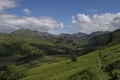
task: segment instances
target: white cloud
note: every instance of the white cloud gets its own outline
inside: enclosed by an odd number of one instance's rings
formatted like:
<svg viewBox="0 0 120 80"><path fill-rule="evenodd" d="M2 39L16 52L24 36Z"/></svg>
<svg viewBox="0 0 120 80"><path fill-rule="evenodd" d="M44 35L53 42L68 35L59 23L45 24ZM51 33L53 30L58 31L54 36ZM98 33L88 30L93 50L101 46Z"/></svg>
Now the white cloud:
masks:
<svg viewBox="0 0 120 80"><path fill-rule="evenodd" d="M29 15L27 14L31 14L31 11L28 9L23 9L24 14Z"/></svg>
<svg viewBox="0 0 120 80"><path fill-rule="evenodd" d="M105 14L98 15L96 14L91 17L89 15L81 14L77 14L76 19L75 16L72 16L72 22L76 27L77 25L77 30L80 32L89 33L97 31L112 31L116 29L120 28L120 13L112 14L114 13L103 13Z"/></svg>
<svg viewBox="0 0 120 80"><path fill-rule="evenodd" d="M22 16L20 17L16 15L12 14L5 14L5 10L7 9L16 7L18 5L18 1L20 0L0 0L0 32L11 32L15 30L22 29L20 28L35 30L43 32L54 32L54 29L59 28L64 28L64 27L63 23L59 22L56 20L50 17L44 17L40 18L34 17L28 17ZM29 9L23 9L23 11L25 14L29 14L31 13Z"/></svg>
<svg viewBox="0 0 120 80"><path fill-rule="evenodd" d="M64 28L64 27L63 23L57 21L52 18L48 17L37 18L35 17L19 17L15 15L4 14L2 15L1 13L0 18L0 32L10 32L18 29L22 29L20 28L35 30L45 32L49 32L56 28Z"/></svg>
<svg viewBox="0 0 120 80"><path fill-rule="evenodd" d="M15 0L0 0L0 12L3 12L4 10L9 8L13 8L17 6L17 1Z"/></svg>
<svg viewBox="0 0 120 80"><path fill-rule="evenodd" d="M0 32L11 32L15 30L22 29L20 28L35 30L43 32L54 32L54 29L57 28L64 28L64 24L60 22L59 22L56 20L50 17L44 17L40 18L34 17L26 17L24 16L20 17L16 15L12 14L6 14L5 11L7 9L16 7L18 4L18 0L0 0ZM29 9L23 9L23 11L25 14L29 14L31 13Z"/></svg>

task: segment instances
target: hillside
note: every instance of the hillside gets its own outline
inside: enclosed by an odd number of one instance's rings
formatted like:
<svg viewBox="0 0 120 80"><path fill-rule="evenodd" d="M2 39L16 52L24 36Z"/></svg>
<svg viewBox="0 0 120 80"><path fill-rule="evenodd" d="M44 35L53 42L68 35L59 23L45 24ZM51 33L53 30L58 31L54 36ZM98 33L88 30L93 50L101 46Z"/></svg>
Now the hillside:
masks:
<svg viewBox="0 0 120 80"><path fill-rule="evenodd" d="M42 66L33 68L28 70L26 74L26 77L25 77L19 80L40 80L38 79L43 80L101 80L99 79L104 80L109 80L107 79L115 80L119 80L120 78L119 79L120 73L119 75L120 71L120 66L118 63L120 63L120 49L119 51L120 47L120 44L117 45L112 47L105 48L102 52L101 54L102 56L102 62L99 55L99 52L101 51L97 50L95 51L83 56L79 57L77 62L72 62L69 60L59 62L46 65L46 64ZM111 70L107 70L112 67L113 67ZM102 70L101 67L101 66L103 66ZM110 71L110 75L109 73Z"/></svg>
<svg viewBox="0 0 120 80"><path fill-rule="evenodd" d="M23 37L36 38L49 38L55 36L46 32L39 32L34 30L26 29L20 29L15 31L14 31L10 33L11 35Z"/></svg>
<svg viewBox="0 0 120 80"><path fill-rule="evenodd" d="M21 30L14 32L10 34L1 34L0 37L0 80L120 80L120 51L120 31L118 28L118 30L111 32L107 32L103 33L99 32L93 35L94 34L86 34L82 33L74 34L62 34L57 36L51 35L41 35L44 33L35 32L37 31L25 30ZM72 58L76 60L76 62L72 61ZM86 37L88 36L92 36L93 37ZM88 40L84 39L88 38Z"/></svg>
<svg viewBox="0 0 120 80"><path fill-rule="evenodd" d="M120 40L120 36L119 38L120 34L120 30L119 29L112 32L107 33L102 35L99 35L94 37L90 40L89 41L91 44L90 43L91 47L98 47L107 45L112 46L118 44Z"/></svg>

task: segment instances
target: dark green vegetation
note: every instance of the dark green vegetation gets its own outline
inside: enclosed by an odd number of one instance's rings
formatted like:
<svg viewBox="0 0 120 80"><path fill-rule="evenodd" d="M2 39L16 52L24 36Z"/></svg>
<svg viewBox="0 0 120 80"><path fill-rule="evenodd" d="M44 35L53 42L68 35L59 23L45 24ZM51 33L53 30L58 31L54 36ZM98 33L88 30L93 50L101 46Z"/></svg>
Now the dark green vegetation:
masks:
<svg viewBox="0 0 120 80"><path fill-rule="evenodd" d="M0 34L0 80L120 80L120 31L119 29L115 31L111 32L96 32L89 35L83 33L71 34L52 35L47 33L43 33L35 31L27 30L23 30L23 29L10 33L12 34Z"/></svg>

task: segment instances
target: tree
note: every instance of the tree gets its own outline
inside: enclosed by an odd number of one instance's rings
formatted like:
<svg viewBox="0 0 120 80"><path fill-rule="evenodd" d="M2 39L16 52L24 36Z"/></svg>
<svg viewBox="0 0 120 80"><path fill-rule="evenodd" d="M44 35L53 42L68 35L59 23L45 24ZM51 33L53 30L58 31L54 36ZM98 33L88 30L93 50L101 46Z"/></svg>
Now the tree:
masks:
<svg viewBox="0 0 120 80"><path fill-rule="evenodd" d="M6 68L7 69L1 72L0 73L0 80L16 80L24 76L23 72L15 65L14 64L9 66Z"/></svg>
<svg viewBox="0 0 120 80"><path fill-rule="evenodd" d="M66 52L70 54L70 57L72 62L76 62L77 60L77 55L75 53L74 49L70 47L66 47Z"/></svg>
<svg viewBox="0 0 120 80"><path fill-rule="evenodd" d="M77 60L77 56L76 55L72 55L71 58L71 59L72 62L76 62Z"/></svg>

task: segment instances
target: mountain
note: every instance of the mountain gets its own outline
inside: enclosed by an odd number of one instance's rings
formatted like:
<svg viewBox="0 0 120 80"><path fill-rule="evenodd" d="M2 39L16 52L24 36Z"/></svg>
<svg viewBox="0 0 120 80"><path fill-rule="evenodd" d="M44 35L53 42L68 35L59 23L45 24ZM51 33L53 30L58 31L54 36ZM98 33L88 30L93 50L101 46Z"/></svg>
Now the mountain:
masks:
<svg viewBox="0 0 120 80"><path fill-rule="evenodd" d="M80 33L71 34L67 34L63 33L58 36L60 37L69 38L73 38L71 37L75 38L82 39L87 36L87 34L79 32Z"/></svg>
<svg viewBox="0 0 120 80"><path fill-rule="evenodd" d="M109 31L97 31L95 32L94 32L88 35L87 37L90 39L91 39L97 36L109 33Z"/></svg>
<svg viewBox="0 0 120 80"><path fill-rule="evenodd" d="M120 32L120 29L118 29L113 32Z"/></svg>
<svg viewBox="0 0 120 80"><path fill-rule="evenodd" d="M94 32L90 34L82 33L81 32L72 34L64 33L63 33L59 35L55 35L45 32L41 32L34 30L24 29L21 29L17 30L11 33L13 35L25 37L48 37L61 38L72 38L76 39L87 40L92 38L96 36L108 33L110 32L104 31L106 32L102 31Z"/></svg>
<svg viewBox="0 0 120 80"><path fill-rule="evenodd" d="M35 30L24 29L20 29L18 30L17 30L11 33L11 35L14 35L24 37L29 37L33 38L38 37L50 37L54 36L46 32L39 32Z"/></svg>
<svg viewBox="0 0 120 80"><path fill-rule="evenodd" d="M82 33L81 32L72 34L67 34L63 33L59 35L59 37L68 38L72 38L76 39L87 40L87 41L97 36L109 33L109 31L96 31L98 32L94 32L90 34Z"/></svg>
<svg viewBox="0 0 120 80"><path fill-rule="evenodd" d="M82 39L82 40L86 39L88 34L83 33L79 32L79 33L72 34L73 37L75 38Z"/></svg>
<svg viewBox="0 0 120 80"><path fill-rule="evenodd" d="M62 33L58 35L58 37L62 37L67 38L65 37L70 37L71 35L67 33Z"/></svg>
<svg viewBox="0 0 120 80"><path fill-rule="evenodd" d="M93 39L92 37L89 41L90 43L90 47L93 47L91 48L95 47L96 48L100 46L106 46L107 45L112 46L117 44L120 43L120 29L119 29L117 30L116 30L112 32L105 32L105 34L103 34L95 36L94 37L92 35Z"/></svg>

